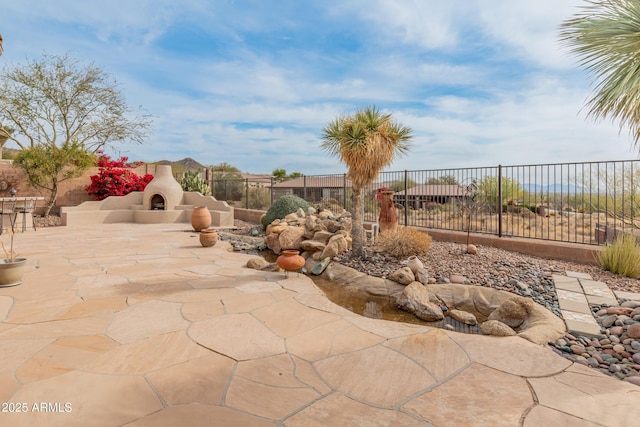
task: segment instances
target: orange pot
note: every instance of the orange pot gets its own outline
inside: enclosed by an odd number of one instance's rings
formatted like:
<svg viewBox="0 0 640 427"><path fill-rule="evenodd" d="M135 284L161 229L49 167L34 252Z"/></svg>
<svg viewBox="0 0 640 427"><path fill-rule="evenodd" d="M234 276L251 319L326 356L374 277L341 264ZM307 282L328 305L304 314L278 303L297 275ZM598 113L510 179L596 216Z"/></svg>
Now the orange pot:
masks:
<svg viewBox="0 0 640 427"><path fill-rule="evenodd" d="M304 257L300 256L298 250L283 250L281 255L276 260L277 265L286 271L292 271L300 269L304 266L306 261Z"/></svg>

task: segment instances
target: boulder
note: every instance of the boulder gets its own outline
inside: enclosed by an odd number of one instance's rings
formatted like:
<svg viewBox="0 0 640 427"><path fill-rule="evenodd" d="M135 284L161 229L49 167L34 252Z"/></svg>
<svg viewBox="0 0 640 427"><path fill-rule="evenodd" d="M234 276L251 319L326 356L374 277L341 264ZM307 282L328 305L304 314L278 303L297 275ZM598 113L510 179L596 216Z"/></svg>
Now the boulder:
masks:
<svg viewBox="0 0 640 427"><path fill-rule="evenodd" d="M475 325L478 323L475 315L471 313L465 311L454 309L450 309L452 310L448 310L447 315L453 319L463 323L467 325Z"/></svg>
<svg viewBox="0 0 640 427"><path fill-rule="evenodd" d="M480 327L482 334L486 335L499 336L515 336L516 332L507 325L499 321L495 320L488 320L481 324Z"/></svg>
<svg viewBox="0 0 640 427"><path fill-rule="evenodd" d="M476 246L472 244L468 244L467 247L466 251L468 254L475 255L477 254L478 250Z"/></svg>
<svg viewBox="0 0 640 427"><path fill-rule="evenodd" d="M512 328L516 328L522 325L531 311L534 303L528 299L522 299L512 299L504 302L488 316L488 320L497 320L507 325Z"/></svg>
<svg viewBox="0 0 640 427"><path fill-rule="evenodd" d="M414 273L415 277L415 280L418 281L424 285L428 284L429 282L429 277L428 270L424 267L419 269Z"/></svg>
<svg viewBox="0 0 640 427"><path fill-rule="evenodd" d="M261 258L255 257L257 258L252 258L247 261L246 265L249 269L250 268L258 270L261 270L270 264L263 258Z"/></svg>
<svg viewBox="0 0 640 427"><path fill-rule="evenodd" d="M415 281L415 276L409 267L403 267L393 272L389 275L389 279L399 283L403 285L408 285Z"/></svg>
<svg viewBox="0 0 640 427"><path fill-rule="evenodd" d="M323 259L328 257L331 258L337 255L347 251L348 245L346 240L343 235L338 234L331 237L328 242L326 246L322 252L321 258Z"/></svg>
<svg viewBox="0 0 640 427"><path fill-rule="evenodd" d="M300 244L300 248L305 251L312 252L323 251L326 246L325 244L314 240L303 240Z"/></svg>
<svg viewBox="0 0 640 427"><path fill-rule="evenodd" d="M331 261L331 259L329 258L324 258L324 259L314 265L309 271L314 275L319 275L323 273Z"/></svg>
<svg viewBox="0 0 640 427"><path fill-rule="evenodd" d="M279 236L280 247L283 249L291 249L300 250L300 243L305 239L303 238L304 232L304 228L300 227L288 227L280 233Z"/></svg>
<svg viewBox="0 0 640 427"><path fill-rule="evenodd" d="M396 303L399 308L414 314L419 318L426 321L438 321L443 319L444 315L441 308L436 304L430 302L430 296L428 291L422 284L414 281L407 286L397 299Z"/></svg>
<svg viewBox="0 0 640 427"><path fill-rule="evenodd" d="M331 233L325 230L321 230L314 233L313 238L313 240L326 244L328 241L333 235L333 233Z"/></svg>
<svg viewBox="0 0 640 427"><path fill-rule="evenodd" d="M272 234L268 234L265 238L265 242L266 244L274 253L279 254L281 253L282 248L280 244L279 238L279 234L275 233L270 233Z"/></svg>

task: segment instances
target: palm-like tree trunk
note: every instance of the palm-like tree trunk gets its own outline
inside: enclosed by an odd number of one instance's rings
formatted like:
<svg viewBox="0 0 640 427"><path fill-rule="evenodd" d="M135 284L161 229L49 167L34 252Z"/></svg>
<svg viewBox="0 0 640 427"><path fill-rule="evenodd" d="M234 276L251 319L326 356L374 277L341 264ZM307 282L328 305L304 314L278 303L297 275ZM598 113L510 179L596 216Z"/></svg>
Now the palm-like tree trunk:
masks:
<svg viewBox="0 0 640 427"><path fill-rule="evenodd" d="M351 232L352 242L352 253L354 257L359 258L364 257L364 230L363 226L364 214L364 199L362 189L354 186L353 191L353 197L354 199L352 217L352 228Z"/></svg>

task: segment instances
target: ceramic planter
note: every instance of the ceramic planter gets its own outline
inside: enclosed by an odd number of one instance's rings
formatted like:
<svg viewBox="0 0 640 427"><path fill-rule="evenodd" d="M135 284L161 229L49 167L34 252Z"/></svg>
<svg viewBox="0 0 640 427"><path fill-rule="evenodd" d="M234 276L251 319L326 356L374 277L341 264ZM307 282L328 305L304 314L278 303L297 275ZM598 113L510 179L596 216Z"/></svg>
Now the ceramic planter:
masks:
<svg viewBox="0 0 640 427"><path fill-rule="evenodd" d="M304 257L300 256L298 250L283 250L281 255L277 258L276 263L277 265L286 271L294 271L299 269L304 266L306 261Z"/></svg>
<svg viewBox="0 0 640 427"><path fill-rule="evenodd" d="M6 287L15 286L21 284L25 266L26 258L16 258L15 260L11 261L7 259L0 259L0 287Z"/></svg>
<svg viewBox="0 0 640 427"><path fill-rule="evenodd" d="M203 247L209 247L213 246L217 243L218 239L218 235L216 229L210 229L206 228L201 230L199 238L200 242Z"/></svg>
<svg viewBox="0 0 640 427"><path fill-rule="evenodd" d="M210 212L208 208L204 206L200 206L194 208L191 219L191 223L195 231L200 231L207 228L211 225L211 221L212 221Z"/></svg>

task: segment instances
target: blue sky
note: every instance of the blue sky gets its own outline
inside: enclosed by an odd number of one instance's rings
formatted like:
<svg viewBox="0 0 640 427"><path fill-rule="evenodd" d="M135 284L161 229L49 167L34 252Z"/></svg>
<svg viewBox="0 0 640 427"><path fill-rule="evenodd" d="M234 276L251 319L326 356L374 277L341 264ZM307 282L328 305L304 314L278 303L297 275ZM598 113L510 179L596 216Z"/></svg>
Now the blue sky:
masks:
<svg viewBox="0 0 640 427"><path fill-rule="evenodd" d="M208 166L225 162L251 173L269 173L277 168L309 174L342 173L346 169L337 158L328 156L320 147L322 126L337 116L373 104L415 131L411 153L395 161L387 170L424 169L630 159L638 157L628 134L610 122L593 122L582 109L593 82L558 42L558 26L586 3L578 0L475 0L455 1L429 0L263 0L111 0L102 3L83 0L0 0L0 31L5 41L0 66L14 66L45 54L69 55L83 63L94 63L117 79L131 109L143 108L155 118L145 145L118 144L115 154L127 155L131 160L153 161L191 157Z"/></svg>

